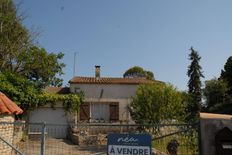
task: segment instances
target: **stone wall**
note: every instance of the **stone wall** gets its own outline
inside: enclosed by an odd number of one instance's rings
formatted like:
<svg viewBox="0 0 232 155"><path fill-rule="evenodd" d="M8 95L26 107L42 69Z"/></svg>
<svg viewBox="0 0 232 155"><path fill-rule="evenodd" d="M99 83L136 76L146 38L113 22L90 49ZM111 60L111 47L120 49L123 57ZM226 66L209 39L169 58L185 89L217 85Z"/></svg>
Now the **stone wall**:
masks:
<svg viewBox="0 0 232 155"><path fill-rule="evenodd" d="M18 124L14 125L14 129L13 138L14 136L13 141L13 145L15 145L15 146L21 141L23 137L23 133L25 129L25 121L16 121L21 124L16 125Z"/></svg>
<svg viewBox="0 0 232 155"><path fill-rule="evenodd" d="M12 124L0 124L0 135L3 139L12 144L13 143L13 139L14 125ZM10 155L12 151L12 148L10 147L5 143L1 140L0 141L0 154L8 155L8 154ZM0 122L14 122L14 116L12 115L5 114L1 114L0 117Z"/></svg>

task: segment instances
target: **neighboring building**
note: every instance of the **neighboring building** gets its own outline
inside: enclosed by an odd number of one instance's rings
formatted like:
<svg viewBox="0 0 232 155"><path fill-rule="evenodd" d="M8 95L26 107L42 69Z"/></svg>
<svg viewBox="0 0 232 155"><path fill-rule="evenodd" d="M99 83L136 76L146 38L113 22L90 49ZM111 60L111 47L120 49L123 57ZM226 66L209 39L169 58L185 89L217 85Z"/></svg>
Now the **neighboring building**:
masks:
<svg viewBox="0 0 232 155"><path fill-rule="evenodd" d="M68 124L68 122L65 111L63 107L63 103L61 101L57 103L56 103L52 109L50 104L47 104L45 105L32 110L31 112L30 110L29 121L30 122L43 122L57 124ZM64 94L68 94L69 92L69 88L67 87L47 87L44 91L48 93Z"/></svg>
<svg viewBox="0 0 232 155"><path fill-rule="evenodd" d="M14 138L14 127L13 123L15 120L14 116L19 114L23 113L23 110L19 107L12 101L6 96L2 93L0 91L0 137L6 140L8 143L13 144ZM12 153L12 148L7 145L6 143L1 140L0 141L0 154L5 154L7 155ZM7 124L8 123L10 124Z"/></svg>
<svg viewBox="0 0 232 155"><path fill-rule="evenodd" d="M74 77L69 81L70 85L70 92L75 93L84 92L85 96L84 104L80 106L79 121L84 122L119 122L117 121L123 122L127 122L127 123L132 121L128 110L128 106L132 98L135 94L137 89L138 84L154 83L159 81L149 80L142 78L120 78L104 77L100 77L100 66L95 66L96 68L95 73L95 77Z"/></svg>

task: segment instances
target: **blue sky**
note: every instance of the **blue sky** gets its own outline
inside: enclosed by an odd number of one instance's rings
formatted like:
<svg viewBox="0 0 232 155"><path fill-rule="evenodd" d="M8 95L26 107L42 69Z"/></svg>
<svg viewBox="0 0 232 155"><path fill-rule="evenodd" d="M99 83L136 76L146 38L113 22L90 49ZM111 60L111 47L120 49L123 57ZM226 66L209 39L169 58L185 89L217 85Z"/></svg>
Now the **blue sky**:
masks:
<svg viewBox="0 0 232 155"><path fill-rule="evenodd" d="M202 81L208 80L219 76L228 57L232 55L232 1L230 0L171 0L48 0L23 0L20 10L26 12L27 18L23 22L29 30L34 27L38 28L41 33L37 40L39 45L44 48L49 52L64 52L65 54L63 61L66 65L64 69L65 75L61 77L64 79L64 85L67 85L73 74L74 56L74 52L77 52L76 61L76 76L94 76L94 65L101 65L101 76L108 77L122 77L123 73L129 68L136 65L153 72L156 79L173 84L180 90L187 90L187 85L188 77L186 76L187 68L190 63L188 59L189 49L192 45L197 50L202 58L200 63L202 67L205 77Z"/></svg>

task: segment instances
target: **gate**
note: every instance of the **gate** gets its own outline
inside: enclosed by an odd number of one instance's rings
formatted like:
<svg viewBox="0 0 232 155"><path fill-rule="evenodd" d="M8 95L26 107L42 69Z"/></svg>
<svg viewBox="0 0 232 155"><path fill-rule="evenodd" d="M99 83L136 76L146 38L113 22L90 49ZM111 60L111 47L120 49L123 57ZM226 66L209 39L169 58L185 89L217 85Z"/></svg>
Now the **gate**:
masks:
<svg viewBox="0 0 232 155"><path fill-rule="evenodd" d="M176 155L174 154L183 155L195 155L199 154L198 135L198 124L165 124L147 125L145 124L141 125L133 124L97 123L93 124L91 123L85 124L81 123L76 125L49 124L41 123L5 123L1 122L0 125L4 128L0 128L0 148L3 144L3 148L10 150L10 153L2 153L2 149L0 149L0 154L8 155L86 155L97 154L106 155L107 149L107 135L110 133L120 133L131 134L147 133L152 136L152 149L154 153L158 153L164 155ZM6 126L12 126L12 132L8 132ZM11 136L11 139L7 138L4 134Z"/></svg>
<svg viewBox="0 0 232 155"><path fill-rule="evenodd" d="M27 124L20 122L14 122L10 123L8 122L0 122L0 154L7 155L24 155L28 154L34 155L32 154L41 155L39 154L44 155L42 152L43 152L44 145L44 141L45 125L42 123L33 123ZM28 148L24 145L23 145L26 140L27 142L30 133L28 129L30 125L37 126L37 128L40 133L36 143L37 143L37 147L32 149L30 149L34 151L28 151Z"/></svg>

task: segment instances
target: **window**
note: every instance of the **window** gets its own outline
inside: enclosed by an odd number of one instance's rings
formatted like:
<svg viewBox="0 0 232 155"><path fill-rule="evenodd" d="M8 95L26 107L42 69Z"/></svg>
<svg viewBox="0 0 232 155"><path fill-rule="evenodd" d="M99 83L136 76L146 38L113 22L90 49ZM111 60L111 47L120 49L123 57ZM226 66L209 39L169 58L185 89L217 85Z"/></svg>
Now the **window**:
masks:
<svg viewBox="0 0 232 155"><path fill-rule="evenodd" d="M105 102L106 103L100 102L93 102L91 103L86 103L81 105L80 108L80 120L82 121L86 120L87 121L99 123L101 123L113 121L118 121L119 119L119 104L114 102L109 103Z"/></svg>
<svg viewBox="0 0 232 155"><path fill-rule="evenodd" d="M74 88L74 90L75 93L80 93L81 91L82 90L78 87Z"/></svg>
<svg viewBox="0 0 232 155"><path fill-rule="evenodd" d="M90 107L91 111L91 121L94 122L109 122L109 104L105 103L92 103Z"/></svg>

